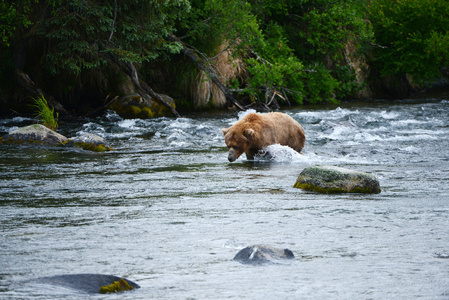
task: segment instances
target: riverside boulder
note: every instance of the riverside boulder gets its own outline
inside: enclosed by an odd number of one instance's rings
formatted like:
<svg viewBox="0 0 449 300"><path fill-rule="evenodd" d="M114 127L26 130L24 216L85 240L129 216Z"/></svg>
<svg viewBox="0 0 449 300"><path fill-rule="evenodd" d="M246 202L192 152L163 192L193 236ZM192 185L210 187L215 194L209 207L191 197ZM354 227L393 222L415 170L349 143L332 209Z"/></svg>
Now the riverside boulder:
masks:
<svg viewBox="0 0 449 300"><path fill-rule="evenodd" d="M373 175L344 168L333 166L314 166L303 169L294 185L295 188L329 194L330 193L372 193L376 194L381 192L379 181Z"/></svg>
<svg viewBox="0 0 449 300"><path fill-rule="evenodd" d="M138 118L142 119L153 118L157 117L168 116L172 114L170 110L165 106L149 96L144 98L138 94L125 96L115 101L109 108L116 111L119 116L126 119L133 119ZM170 97L166 95L160 94L160 96L164 101L168 103L175 109L175 101Z"/></svg>
<svg viewBox="0 0 449 300"><path fill-rule="evenodd" d="M68 142L68 139L64 136L40 124L31 125L19 128L6 135L2 137L2 141L8 143L8 142L17 143L25 143L40 142L46 144L63 144Z"/></svg>

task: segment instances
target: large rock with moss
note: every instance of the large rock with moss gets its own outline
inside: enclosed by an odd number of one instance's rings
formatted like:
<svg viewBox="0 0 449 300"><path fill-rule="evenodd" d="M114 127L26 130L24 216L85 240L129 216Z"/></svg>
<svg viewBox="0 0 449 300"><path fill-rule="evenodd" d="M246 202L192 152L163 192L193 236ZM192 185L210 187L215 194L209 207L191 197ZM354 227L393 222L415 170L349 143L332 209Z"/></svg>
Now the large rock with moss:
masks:
<svg viewBox="0 0 449 300"><path fill-rule="evenodd" d="M97 135L91 133L87 133L80 136L72 138L68 144L71 146L80 147L84 149L84 150L88 150L98 152L111 151L112 149L107 143L105 139Z"/></svg>
<svg viewBox="0 0 449 300"><path fill-rule="evenodd" d="M6 135L2 137L2 142L20 143L31 143L35 142L49 144L65 144L69 140L64 136L40 124L31 125L19 128Z"/></svg>
<svg viewBox="0 0 449 300"><path fill-rule="evenodd" d="M312 166L304 169L300 174L294 186L294 187L321 193L381 193L379 182L373 175L348 169L334 166Z"/></svg>
<svg viewBox="0 0 449 300"><path fill-rule="evenodd" d="M116 111L119 116L126 119L133 119L138 118L143 119L159 117L164 116L170 116L172 113L169 108L158 102L152 98L148 96L147 98L142 97L138 94L135 94L122 97L113 103L110 107L112 110ZM170 97L166 95L160 94L163 99L175 108L175 104L174 100Z"/></svg>

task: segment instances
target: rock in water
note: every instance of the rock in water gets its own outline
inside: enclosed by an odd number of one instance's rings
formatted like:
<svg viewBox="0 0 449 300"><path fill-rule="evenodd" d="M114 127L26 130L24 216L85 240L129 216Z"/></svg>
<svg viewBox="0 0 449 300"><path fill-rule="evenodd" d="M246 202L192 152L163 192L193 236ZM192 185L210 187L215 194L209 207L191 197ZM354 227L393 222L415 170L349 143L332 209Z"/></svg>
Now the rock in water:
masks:
<svg viewBox="0 0 449 300"><path fill-rule="evenodd" d="M333 166L314 166L303 169L294 185L294 187L321 193L381 193L379 182L373 175L344 168Z"/></svg>
<svg viewBox="0 0 449 300"><path fill-rule="evenodd" d="M122 283L124 282L128 285L126 288L119 290L114 290L115 292L127 289L141 288L138 284L127 279L111 275L95 274L71 274L69 275L60 275L48 277L42 277L35 280L32 282L37 283L48 284L60 286L77 290L87 293L102 293L101 288L109 288L117 283L123 285Z"/></svg>
<svg viewBox="0 0 449 300"><path fill-rule="evenodd" d="M233 259L246 264L259 264L263 263L272 262L275 260L284 259L294 259L294 253L288 249L278 249L270 246L262 245L254 245L245 248L241 250L237 253Z"/></svg>
<svg viewBox="0 0 449 300"><path fill-rule="evenodd" d="M7 143L10 142L41 142L47 144L59 144L68 142L68 139L64 136L40 124L32 124L34 125L25 126L13 131L7 135L3 136L2 141Z"/></svg>
<svg viewBox="0 0 449 300"><path fill-rule="evenodd" d="M70 139L69 145L83 148L85 150L95 151L98 152L110 151L113 149L106 143L105 139L97 135L90 133L88 133L83 135Z"/></svg>

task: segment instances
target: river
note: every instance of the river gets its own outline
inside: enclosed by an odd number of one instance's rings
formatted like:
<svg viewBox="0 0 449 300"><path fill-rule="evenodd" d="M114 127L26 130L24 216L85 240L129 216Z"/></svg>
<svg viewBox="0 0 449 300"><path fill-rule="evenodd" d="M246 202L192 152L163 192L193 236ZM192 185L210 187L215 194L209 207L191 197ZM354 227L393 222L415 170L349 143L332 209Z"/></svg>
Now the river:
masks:
<svg viewBox="0 0 449 300"><path fill-rule="evenodd" d="M114 148L113 152L97 153L59 146L0 145L0 299L86 299L86 295L75 290L30 283L33 278L63 274L96 273L123 276L139 284L141 289L114 295L92 295L91 299L426 299L449 299L449 100L426 99L390 102L348 103L330 107L302 107L284 111L302 124L306 133L306 145L301 155L286 147L270 145L271 159L259 158L251 163L243 156L233 163L227 162L227 149L220 129L232 125L242 114L235 111L194 113L179 119L125 120L110 112L100 118L61 122L59 132L69 138L89 131L106 138ZM382 192L374 195L352 194L324 195L292 188L303 168L314 165L333 165L373 174L379 179ZM252 244L264 244L292 250L296 259L274 264L247 265L231 260L240 249ZM26 117L0 119L0 132L5 133L34 122Z"/></svg>

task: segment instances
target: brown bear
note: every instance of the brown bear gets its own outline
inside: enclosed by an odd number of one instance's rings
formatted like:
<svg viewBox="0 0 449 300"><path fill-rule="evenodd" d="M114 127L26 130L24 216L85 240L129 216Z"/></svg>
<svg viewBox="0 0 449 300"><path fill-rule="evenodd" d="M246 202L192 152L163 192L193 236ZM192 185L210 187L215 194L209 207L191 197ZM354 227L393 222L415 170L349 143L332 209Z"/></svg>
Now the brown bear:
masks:
<svg viewBox="0 0 449 300"><path fill-rule="evenodd" d="M242 153L245 153L248 160L254 160L254 155L267 146L277 144L288 146L300 153L305 144L305 134L301 125L291 117L284 113L273 112L265 114L251 113L248 114L232 126L228 128L223 128L222 131L225 137L225 143L229 149L228 160L231 162L235 161Z"/></svg>

